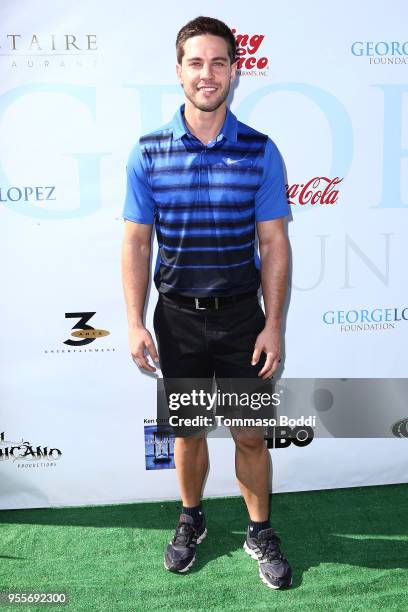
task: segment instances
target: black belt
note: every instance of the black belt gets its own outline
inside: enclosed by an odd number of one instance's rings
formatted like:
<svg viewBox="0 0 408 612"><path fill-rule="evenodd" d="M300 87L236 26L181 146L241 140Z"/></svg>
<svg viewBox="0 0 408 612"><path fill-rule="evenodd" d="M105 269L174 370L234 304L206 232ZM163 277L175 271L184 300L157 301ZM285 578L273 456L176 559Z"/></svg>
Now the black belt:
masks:
<svg viewBox="0 0 408 612"><path fill-rule="evenodd" d="M170 293L160 294L169 299L179 304L189 306L197 310L213 309L217 310L225 305L236 303L249 298L257 296L257 291L245 293L230 296L220 297L191 297L180 295L181 294Z"/></svg>

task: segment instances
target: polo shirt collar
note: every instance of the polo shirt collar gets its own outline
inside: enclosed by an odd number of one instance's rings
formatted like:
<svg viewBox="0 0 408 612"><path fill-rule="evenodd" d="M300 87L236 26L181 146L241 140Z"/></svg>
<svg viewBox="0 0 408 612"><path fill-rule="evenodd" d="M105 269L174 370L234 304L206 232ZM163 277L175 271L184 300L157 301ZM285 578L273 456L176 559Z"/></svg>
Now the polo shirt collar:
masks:
<svg viewBox="0 0 408 612"><path fill-rule="evenodd" d="M218 140L220 136L237 143L237 119L233 113L227 108L224 123L217 138ZM185 135L191 135L185 123L183 115L185 107L183 103L175 114L172 121L173 139L177 140L181 138Z"/></svg>

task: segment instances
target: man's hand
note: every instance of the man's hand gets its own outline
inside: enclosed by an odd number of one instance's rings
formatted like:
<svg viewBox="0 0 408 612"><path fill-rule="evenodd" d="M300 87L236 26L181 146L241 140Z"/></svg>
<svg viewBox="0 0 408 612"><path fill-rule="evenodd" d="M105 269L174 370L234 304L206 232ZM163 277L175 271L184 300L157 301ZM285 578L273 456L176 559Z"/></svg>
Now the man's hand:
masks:
<svg viewBox="0 0 408 612"><path fill-rule="evenodd" d="M149 372L155 372L157 369L148 362L146 351L157 365L159 362L159 357L154 342L150 333L144 326L134 328L129 328L129 341L131 354L133 360L139 368L146 370Z"/></svg>
<svg viewBox="0 0 408 612"><path fill-rule="evenodd" d="M252 358L251 365L256 365L263 351L266 353L266 360L264 366L257 375L263 379L271 378L277 368L280 361L280 338L281 336L280 327L271 327L265 326L261 333L257 337Z"/></svg>

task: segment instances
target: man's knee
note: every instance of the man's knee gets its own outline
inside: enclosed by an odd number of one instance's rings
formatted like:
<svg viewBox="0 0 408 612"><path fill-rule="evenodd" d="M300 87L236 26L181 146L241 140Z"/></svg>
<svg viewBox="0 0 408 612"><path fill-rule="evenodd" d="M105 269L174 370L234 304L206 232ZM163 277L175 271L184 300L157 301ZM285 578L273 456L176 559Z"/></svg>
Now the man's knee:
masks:
<svg viewBox="0 0 408 612"><path fill-rule="evenodd" d="M197 447L204 443L206 439L204 431L196 434L187 436L176 436L175 440L175 444L178 448L183 449L188 449Z"/></svg>
<svg viewBox="0 0 408 612"><path fill-rule="evenodd" d="M238 449L247 452L256 452L266 448L264 439L263 432L259 431L240 431L234 430L236 431L231 431L234 441Z"/></svg>

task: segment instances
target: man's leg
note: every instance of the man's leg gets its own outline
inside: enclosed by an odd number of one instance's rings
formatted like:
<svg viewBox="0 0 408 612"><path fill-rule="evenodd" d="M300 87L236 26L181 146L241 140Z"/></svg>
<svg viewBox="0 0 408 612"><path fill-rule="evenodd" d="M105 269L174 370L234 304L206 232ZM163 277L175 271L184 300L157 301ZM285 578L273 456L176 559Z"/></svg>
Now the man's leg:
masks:
<svg viewBox="0 0 408 612"><path fill-rule="evenodd" d="M215 372L218 386L222 392L235 393L240 396L272 392L271 381L264 381L257 376L266 359L263 354L257 365L252 366L251 359L256 339L264 327L265 317L256 296L255 296L219 312L218 320L213 316L213 325L221 328L215 336L214 346L215 350ZM257 427L230 427L235 444L235 466L237 479L248 510L250 520L261 523L267 521L269 516L269 457L264 438L263 428ZM238 405L233 407L228 415L237 418L251 418L271 416L265 409L259 410L244 409Z"/></svg>
<svg viewBox="0 0 408 612"><path fill-rule="evenodd" d="M238 482L248 510L249 520L244 550L259 563L259 574L262 582L271 588L278 589L290 585L292 580L291 569L279 546L280 541L269 523L269 458L262 427L231 427L231 431L236 447L235 463ZM265 361L265 354L255 366L250 365L256 338L265 326L265 317L256 297L247 301L243 301L220 312L221 316L212 318L212 325L208 325L209 330L213 329L216 383L226 391L231 390L254 397L259 397L259 392L272 393L272 384L268 381L264 381L257 376ZM240 410L239 404L235 412L235 417L261 417L260 410ZM274 417L272 407L270 413L261 415Z"/></svg>
<svg viewBox="0 0 408 612"><path fill-rule="evenodd" d="M180 494L184 507L192 508L199 506L205 477L208 469L208 449L205 435L203 433L199 435L184 437L177 437L175 441L174 452L174 456L179 486Z"/></svg>
<svg viewBox="0 0 408 612"><path fill-rule="evenodd" d="M235 443L235 465L237 480L248 510L248 513L251 521L262 523L268 521L269 517L269 459L268 452L265 441L262 436L258 435L251 436L249 432L238 433L235 429L230 429Z"/></svg>
<svg viewBox="0 0 408 612"><path fill-rule="evenodd" d="M154 324L162 373L167 397L172 393L178 394L190 393L194 387L210 391L212 386L213 368L212 359L208 352L205 339L205 319L202 312L179 306L170 299L161 296L155 310ZM185 573L191 567L195 559L195 548L206 536L205 520L200 501L204 482L208 467L208 450L204 428L182 426L173 428L175 436L174 457L183 507L175 533L165 552L164 565L169 571ZM180 407L174 414L180 418L196 417L194 411Z"/></svg>

